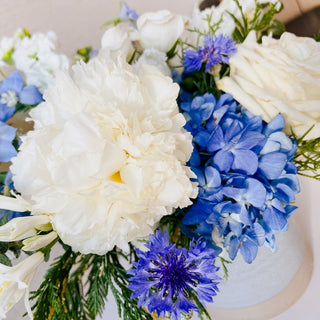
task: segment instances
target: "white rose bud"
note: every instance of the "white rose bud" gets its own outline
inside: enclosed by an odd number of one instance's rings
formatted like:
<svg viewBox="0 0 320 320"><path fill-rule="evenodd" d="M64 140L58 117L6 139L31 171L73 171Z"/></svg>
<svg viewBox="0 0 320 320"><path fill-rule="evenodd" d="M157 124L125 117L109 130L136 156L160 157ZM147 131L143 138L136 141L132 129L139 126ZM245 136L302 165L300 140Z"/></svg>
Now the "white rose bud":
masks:
<svg viewBox="0 0 320 320"><path fill-rule="evenodd" d="M127 24L121 23L116 26L109 28L104 34L101 40L101 46L105 49L109 49L110 55L113 57L117 56L120 50L126 57L128 61L134 52L134 47L132 43L133 41L138 40L138 33L134 28Z"/></svg>
<svg viewBox="0 0 320 320"><path fill-rule="evenodd" d="M28 293L30 284L38 266L44 261L44 256L42 252L37 252L21 262L15 266L10 267L0 264L0 319L5 319L5 315L25 294L25 303L30 319L33 319L31 310L30 305L28 299Z"/></svg>
<svg viewBox="0 0 320 320"><path fill-rule="evenodd" d="M303 135L313 124L314 127L306 138L311 140L320 136L320 44L310 38L298 37L290 33L284 33L279 40L263 37L262 44L257 44L254 32L248 35L244 43L238 45L236 54L230 58L230 76L223 78L217 82L219 89L229 93L246 108L254 114L259 115L268 122L280 112L286 119L286 131L289 135L291 127L298 137Z"/></svg>
<svg viewBox="0 0 320 320"><path fill-rule="evenodd" d="M137 27L140 35L140 39L144 47L149 49L150 48L156 49L163 52L168 52L172 48L174 44L182 34L184 30L184 21L182 16L173 14L167 10L162 10L156 12L146 13L140 16L137 21Z"/></svg>

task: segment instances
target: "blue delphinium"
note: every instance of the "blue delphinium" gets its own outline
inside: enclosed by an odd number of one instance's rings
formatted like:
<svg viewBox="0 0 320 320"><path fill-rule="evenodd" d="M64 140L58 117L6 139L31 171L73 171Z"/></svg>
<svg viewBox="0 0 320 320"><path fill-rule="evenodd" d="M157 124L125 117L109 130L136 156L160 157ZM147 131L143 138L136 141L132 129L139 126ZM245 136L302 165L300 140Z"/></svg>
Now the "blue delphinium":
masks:
<svg viewBox="0 0 320 320"><path fill-rule="evenodd" d="M128 20L133 21L137 20L138 16L135 10L134 9L130 9L126 3L127 2L122 1L121 4L121 10L119 14L119 19L120 17L121 21L126 21Z"/></svg>
<svg viewBox="0 0 320 320"><path fill-rule="evenodd" d="M203 96L197 96L191 101L183 101L180 106L187 120L186 129L192 133L195 150L190 160L190 166L198 177L199 189L198 200L191 208L183 219L182 230L190 237L202 236L208 242L216 228L219 232L219 243L211 238L211 246L218 254L224 247L232 260L236 257L239 250L245 261L250 264L255 258L259 247L263 244L276 251L275 234L288 229L288 217L295 211L296 207L289 204L295 199L295 195L299 190L299 183L296 175L297 170L292 160L297 147L295 141L291 140L282 130L285 125L284 117L279 114L269 123L263 122L260 116L255 116L245 109L228 94L223 94L218 101L211 93Z"/></svg>
<svg viewBox="0 0 320 320"><path fill-rule="evenodd" d="M229 56L235 53L236 49L235 42L228 36L227 36L221 34L217 36L215 35L208 35L204 37L204 46L199 46L197 51L191 50L185 50L183 63L187 72L198 71L200 70L203 63L205 63L205 71L209 72L212 66L222 63L229 64Z"/></svg>
<svg viewBox="0 0 320 320"><path fill-rule="evenodd" d="M42 96L38 89L33 85L24 86L24 82L21 75L18 71L14 71L14 72L10 74L8 78L4 79L0 84L0 120L5 122L13 115L16 106L18 102L22 104L29 105L36 105L42 102Z"/></svg>
<svg viewBox="0 0 320 320"><path fill-rule="evenodd" d="M0 122L0 162L6 162L10 161L12 157L14 157L17 153L16 149L15 148L12 144L12 142L16 135L16 129L1 121Z"/></svg>
<svg viewBox="0 0 320 320"><path fill-rule="evenodd" d="M143 306L147 308L150 313L157 312L158 316L164 317L170 313L173 320L181 319L181 313L187 314L192 310L200 312L194 301L194 294L203 305L207 302L212 302L218 290L217 285L220 278L216 273L219 268L213 265L213 262L216 257L213 250L206 247L206 243L200 239L196 242L192 241L189 250L182 248L177 248L172 244L170 244L168 235L157 230L155 235L150 235L150 242L145 245L149 250L145 252L137 250L139 261L132 264L135 267L128 272L131 276L128 287L133 291L131 298L139 298L138 307Z"/></svg>

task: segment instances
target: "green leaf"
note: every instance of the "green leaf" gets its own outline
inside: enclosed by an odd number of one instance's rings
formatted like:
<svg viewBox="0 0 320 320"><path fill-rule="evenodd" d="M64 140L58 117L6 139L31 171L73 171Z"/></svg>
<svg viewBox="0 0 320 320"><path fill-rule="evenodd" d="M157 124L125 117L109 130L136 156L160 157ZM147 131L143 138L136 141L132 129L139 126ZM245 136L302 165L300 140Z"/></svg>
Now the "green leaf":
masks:
<svg viewBox="0 0 320 320"><path fill-rule="evenodd" d="M7 251L9 247L9 244L6 242L0 242L0 254L5 254Z"/></svg>
<svg viewBox="0 0 320 320"><path fill-rule="evenodd" d="M1 253L0 256L0 263L7 266L12 266L12 264L10 260L6 255Z"/></svg>
<svg viewBox="0 0 320 320"><path fill-rule="evenodd" d="M317 34L314 35L314 37L315 41L320 42L320 29Z"/></svg>
<svg viewBox="0 0 320 320"><path fill-rule="evenodd" d="M9 215L5 214L0 218L0 226L1 226L7 223L8 221L8 216Z"/></svg>

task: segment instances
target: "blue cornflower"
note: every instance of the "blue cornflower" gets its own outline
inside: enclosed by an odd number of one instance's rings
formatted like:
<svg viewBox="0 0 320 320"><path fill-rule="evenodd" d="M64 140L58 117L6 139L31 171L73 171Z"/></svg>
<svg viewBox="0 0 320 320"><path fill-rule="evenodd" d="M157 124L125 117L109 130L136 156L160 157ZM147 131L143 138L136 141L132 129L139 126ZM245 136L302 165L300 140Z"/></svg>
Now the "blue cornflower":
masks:
<svg viewBox="0 0 320 320"><path fill-rule="evenodd" d="M212 302L218 290L217 285L220 278L216 273L219 268L213 265L213 262L216 257L213 250L206 247L206 242L199 240L196 242L191 242L189 250L182 248L175 248L175 246L169 243L169 238L166 232L163 234L157 230L155 235L150 235L150 242L145 245L149 250L145 252L137 250L139 261L132 264L135 267L128 272L131 276L128 287L133 291L131 298L139 298L138 305L146 307L150 313L157 312L158 316L164 317L169 313L173 320L181 319L181 313L187 314L192 310L200 312L193 300L192 295L196 295L199 301L203 304L206 302Z"/></svg>
<svg viewBox="0 0 320 320"><path fill-rule="evenodd" d="M0 84L0 121L5 121L9 119L13 114L16 106L19 101L21 104L32 105L36 105L42 102L42 96L38 89L33 85L24 86L24 82L21 75L18 71L14 71L14 72L10 74L8 78L4 79Z"/></svg>
<svg viewBox="0 0 320 320"><path fill-rule="evenodd" d="M1 121L0 122L0 162L6 162L10 161L12 157L16 156L17 152L13 145L12 146L12 142L16 135L16 128L14 128Z"/></svg>
<svg viewBox="0 0 320 320"><path fill-rule="evenodd" d="M125 1L121 2L121 10L119 14L119 19L120 17L121 21L125 21L129 20L133 21L137 20L138 16L135 10L134 9L130 9L126 3L127 2L123 2Z"/></svg>
<svg viewBox="0 0 320 320"><path fill-rule="evenodd" d="M234 54L236 51L235 42L228 36L226 36L221 34L217 36L215 35L212 36L208 35L204 37L204 43L203 47L199 46L197 51L189 50L184 50L184 64L186 72L199 71L203 63L206 63L205 71L209 72L212 66L222 63L229 64L229 57L227 56Z"/></svg>

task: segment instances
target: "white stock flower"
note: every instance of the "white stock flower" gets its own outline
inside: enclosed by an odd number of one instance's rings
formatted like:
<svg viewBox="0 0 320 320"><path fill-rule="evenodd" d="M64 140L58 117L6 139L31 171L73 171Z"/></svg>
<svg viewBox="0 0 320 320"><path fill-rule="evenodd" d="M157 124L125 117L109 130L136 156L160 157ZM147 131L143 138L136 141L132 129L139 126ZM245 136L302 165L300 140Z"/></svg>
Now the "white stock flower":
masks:
<svg viewBox="0 0 320 320"><path fill-rule="evenodd" d="M36 85L42 93L53 80L53 74L55 70L64 69L68 68L69 64L68 58L64 55L55 53L56 45L56 37L55 33L51 31L46 34L40 33L35 33L30 37L24 37L15 47L15 49L12 55L16 68L26 74L26 83L29 85Z"/></svg>
<svg viewBox="0 0 320 320"><path fill-rule="evenodd" d="M169 67L167 63L167 57L165 53L156 49L146 49L135 64L135 69L136 67L140 68L141 64L145 64L152 65L158 68L163 74L167 76L171 76L171 72Z"/></svg>
<svg viewBox="0 0 320 320"><path fill-rule="evenodd" d="M137 31L133 27L126 23L121 23L108 29L104 34L102 38L101 43L102 48L108 49L112 57L116 57L120 51L125 55L127 60L131 58L131 57L134 52L134 47L132 42L138 40L139 36Z"/></svg>
<svg viewBox="0 0 320 320"><path fill-rule="evenodd" d="M28 299L29 286L33 278L38 266L44 261L44 256L42 252L37 252L24 260L18 264L12 267L7 266L0 264L0 319L6 319L5 315L25 294L25 305L30 318L33 319L32 313Z"/></svg>
<svg viewBox="0 0 320 320"><path fill-rule="evenodd" d="M172 214L173 208L191 205L190 197L196 196L196 188L189 178L195 176L185 164L192 153L191 135L183 129L185 122L183 115L179 113L176 101L179 88L169 77L165 77L154 66L144 65L137 69L133 68L122 59L115 61L105 56L103 51L87 64L81 63L73 67L72 75L62 72L57 73L55 84L45 92L45 102L32 110L30 114L35 123L35 130L30 132L25 136L18 155L13 161L11 169L15 186L25 200L31 203L35 212L44 212L50 215L53 228L64 242L82 253L91 253L104 254L116 245L126 250L129 241L145 236L152 232L163 215Z"/></svg>
<svg viewBox="0 0 320 320"><path fill-rule="evenodd" d="M166 53L170 50L178 39L182 34L184 30L184 21L182 16L174 14L167 10L161 10L161 11L146 13L141 15L137 20L137 27L142 45L146 48L149 49L153 48Z"/></svg>
<svg viewBox="0 0 320 320"><path fill-rule="evenodd" d="M38 215L36 216L29 216L13 218L8 222L0 227L0 241L17 241L36 235L37 231L36 232L36 227L49 223L51 221L47 215Z"/></svg>
<svg viewBox="0 0 320 320"><path fill-rule="evenodd" d="M302 136L312 125L316 125L307 136L307 140L320 137L320 44L310 38L298 37L290 33L284 33L279 40L268 37L263 37L261 45L256 42L255 34L251 32L244 43L237 46L237 53L230 58L230 76L222 78L217 84L220 89L230 94L255 115L261 115L265 121L269 121L280 113L286 118L286 131L289 135L291 126L297 136Z"/></svg>

